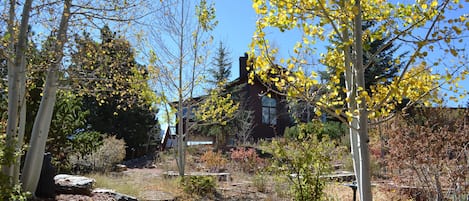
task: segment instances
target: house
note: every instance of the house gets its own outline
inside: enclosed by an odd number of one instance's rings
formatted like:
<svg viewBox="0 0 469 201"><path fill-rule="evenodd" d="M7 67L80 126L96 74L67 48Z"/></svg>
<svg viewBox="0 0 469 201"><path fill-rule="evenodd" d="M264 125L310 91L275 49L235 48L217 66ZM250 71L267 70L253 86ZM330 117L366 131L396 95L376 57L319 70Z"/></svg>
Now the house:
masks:
<svg viewBox="0 0 469 201"><path fill-rule="evenodd" d="M241 109L253 111L254 119L253 117L254 125L251 135L254 140L273 138L279 136L283 136L285 128L292 125L292 119L289 115L285 97L283 97L277 94L270 94L270 98L267 94L268 90L259 79L255 78L253 84L248 84L248 75L249 73L247 69L248 59L249 59L247 54L239 58L239 77L228 84L227 91L234 91L233 97L238 97Z"/></svg>
<svg viewBox="0 0 469 201"><path fill-rule="evenodd" d="M292 119L288 112L288 110L285 97L275 94L267 95L268 90L259 79L255 78L253 84L248 84L248 75L249 73L247 69L248 59L248 55L246 54L239 58L239 77L227 84L227 90L231 93L234 100L240 102L240 109L245 110L252 111L253 116L252 120L253 126L250 136L253 140L268 139L280 136L283 136L285 128L292 125ZM193 124L194 112L192 111L197 109L196 103L201 101L204 97L198 97L184 101L184 104L189 106L183 109L183 117L188 124L183 126L184 130ZM175 135L178 131L178 126L176 125L175 129L167 129L167 131L163 137L162 142L166 145L161 147L168 147L167 143L174 141ZM193 140L192 138L198 134L192 133L190 138L187 140ZM176 106L178 102L174 102L170 104ZM189 116L189 120L185 118ZM191 108L190 110L186 108Z"/></svg>

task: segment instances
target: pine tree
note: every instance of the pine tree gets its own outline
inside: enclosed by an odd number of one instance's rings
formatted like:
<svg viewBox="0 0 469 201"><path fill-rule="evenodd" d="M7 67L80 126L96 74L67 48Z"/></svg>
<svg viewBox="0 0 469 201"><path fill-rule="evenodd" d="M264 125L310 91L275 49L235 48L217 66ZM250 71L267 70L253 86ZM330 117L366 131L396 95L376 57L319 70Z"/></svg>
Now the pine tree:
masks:
<svg viewBox="0 0 469 201"><path fill-rule="evenodd" d="M391 79L396 76L398 71L402 66L404 62L399 63L395 63L395 59L401 57L405 56L407 52L402 53L396 56L395 55L400 46L395 46L391 43L385 47L389 40L389 36L381 39L370 41L370 39L365 40L363 45L363 49L364 53L363 56L364 65L369 64L369 65L365 70L365 87L367 92L371 94L370 86L373 86L379 83L384 84L390 83ZM324 71L320 72L322 80L330 80L331 76L332 75L336 74L335 69L330 67L328 72ZM368 21L363 23L362 27L364 31L368 29L372 29L375 22L371 21ZM343 76L341 77L340 85L345 88L345 81ZM383 48L377 55L373 56L380 48ZM342 97L345 98L346 94L342 92ZM373 61L369 59L374 57Z"/></svg>
<svg viewBox="0 0 469 201"><path fill-rule="evenodd" d="M214 57L212 62L213 68L209 70L210 74L211 74L212 78L207 81L210 81L208 82L217 86L221 83L226 83L226 82L231 74L231 69L232 62L230 58L229 57L229 53L225 46L220 41L216 56Z"/></svg>
<svg viewBox="0 0 469 201"><path fill-rule="evenodd" d="M381 39L370 41L369 37L364 44L364 51L363 60L365 65L369 63L371 64L365 69L365 82L366 90L371 94L370 86L373 86L379 83L385 84L389 84L392 78L396 76L398 72L402 67L404 62L398 63L395 62L395 59L405 56L408 52L405 52L396 56L396 52L400 47L400 45L396 46L391 42L388 46L384 46L389 42L390 37L389 36ZM373 21L364 22L363 30L372 29L375 22ZM373 57L373 55L381 48L383 48L377 55ZM375 58L372 60L369 58Z"/></svg>

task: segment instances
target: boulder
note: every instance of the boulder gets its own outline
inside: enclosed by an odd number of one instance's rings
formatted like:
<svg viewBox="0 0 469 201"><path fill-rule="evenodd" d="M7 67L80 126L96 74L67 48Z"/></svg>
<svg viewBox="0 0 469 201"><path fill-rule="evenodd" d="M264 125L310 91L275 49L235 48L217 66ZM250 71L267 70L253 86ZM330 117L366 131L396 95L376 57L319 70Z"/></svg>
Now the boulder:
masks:
<svg viewBox="0 0 469 201"><path fill-rule="evenodd" d="M93 185L95 182L95 180L90 178L75 175L59 174L54 177L55 184L56 188L56 193L59 194L65 194L86 195L90 195L92 191Z"/></svg>
<svg viewBox="0 0 469 201"><path fill-rule="evenodd" d="M119 193L113 190L107 189L98 189L100 188L93 190L93 194L104 194L108 195L112 197L117 201L138 201L138 199L134 197L127 195Z"/></svg>

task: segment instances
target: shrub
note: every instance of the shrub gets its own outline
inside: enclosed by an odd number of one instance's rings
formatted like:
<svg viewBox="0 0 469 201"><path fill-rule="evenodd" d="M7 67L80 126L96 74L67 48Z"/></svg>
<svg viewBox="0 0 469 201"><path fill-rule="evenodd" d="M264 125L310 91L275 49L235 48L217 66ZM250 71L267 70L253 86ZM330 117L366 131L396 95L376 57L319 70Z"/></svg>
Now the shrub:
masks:
<svg viewBox="0 0 469 201"><path fill-rule="evenodd" d="M252 173L263 167L265 163L263 159L259 157L254 148L249 148L239 147L235 149L231 149L231 158L234 163L235 163L236 169L240 170L244 172Z"/></svg>
<svg viewBox="0 0 469 201"><path fill-rule="evenodd" d="M226 168L227 161L223 156L221 152L222 151L214 152L211 150L208 151L206 151L201 157L201 161L205 163L205 165L209 170L211 172L218 172Z"/></svg>
<svg viewBox="0 0 469 201"><path fill-rule="evenodd" d="M343 136L347 136L345 135L346 131L346 127L347 128L343 123L339 122L332 121L328 121L323 123L323 128L321 132L324 135L328 135L330 139L335 140L340 140Z"/></svg>
<svg viewBox="0 0 469 201"><path fill-rule="evenodd" d="M21 190L21 186L19 185L11 185L9 181L8 182L9 178L4 175L2 174L4 173L0 173L0 200L6 200L25 201L29 199L27 198L31 196L31 194L30 193L26 193Z"/></svg>
<svg viewBox="0 0 469 201"><path fill-rule="evenodd" d="M71 158L71 162L75 167L75 169L81 172L85 172L98 171L103 172L110 171L115 164L121 162L125 157L126 152L125 151L125 143L123 139L118 139L114 136L110 136L103 139L103 144L94 151L90 153L83 156L79 154L74 154Z"/></svg>
<svg viewBox="0 0 469 201"><path fill-rule="evenodd" d="M254 186L258 192L266 192L267 188L267 182L266 175L263 173L258 173L253 177L253 181L252 181Z"/></svg>
<svg viewBox="0 0 469 201"><path fill-rule="evenodd" d="M208 197L213 197L216 191L216 184L214 178L210 176L191 176L184 178L182 182L183 186L183 189L186 194L199 196Z"/></svg>
<svg viewBox="0 0 469 201"><path fill-rule="evenodd" d="M321 200L323 197L323 191L325 184L325 180L320 176L331 171L331 155L333 155L334 143L329 140L328 136L323 136L319 139L318 134L322 127L319 122L315 122L315 124L308 125L304 124L297 125L297 133L291 133L297 137L283 140L275 140L272 142L273 148L273 154L271 170L274 175L281 176L286 176L292 185L290 191L293 194L294 200L306 201L307 200Z"/></svg>
<svg viewBox="0 0 469 201"><path fill-rule="evenodd" d="M72 141L73 147L73 151L78 153L83 156L89 153L92 153L98 149L103 143L102 137L103 135L102 133L94 131L87 131L75 135Z"/></svg>
<svg viewBox="0 0 469 201"><path fill-rule="evenodd" d="M437 109L423 109L422 114L414 117L406 122L396 120L390 123L394 124L390 130L386 132L390 134L388 143L389 147L389 153L387 157L389 169L398 170L392 175L396 181L402 185L414 186L423 190L424 196L431 200L442 200L454 198L458 198L466 196L469 189L469 185L467 184L469 172L468 160L469 156L469 143L467 137L469 133L468 118L467 113L468 109L458 111L462 114L457 114L457 110L442 109L435 111Z"/></svg>
<svg viewBox="0 0 469 201"><path fill-rule="evenodd" d="M15 185L10 182L10 178L1 171L0 172L0 200L16 200L20 201L27 200L27 199L30 194L21 191L21 186L19 185ZM19 157L17 152L12 155L14 158L7 158L5 157L9 154L5 154L6 151L15 151L13 150L6 150L9 149L5 145L5 134L4 129L6 124L3 120L0 123L0 167L10 165L16 160L16 157Z"/></svg>
<svg viewBox="0 0 469 201"><path fill-rule="evenodd" d="M320 140L323 136L327 136L330 138L328 139L336 140L340 140L344 135L345 137L346 128L343 123L339 122L332 122L334 121L326 122L322 123L316 120L311 122L305 123L290 127L285 128L284 136L289 139L298 139L300 133L307 134L315 134Z"/></svg>
<svg viewBox="0 0 469 201"><path fill-rule="evenodd" d="M103 143L102 138L103 134L93 131L87 131L72 135L67 147L62 148L60 153L53 155L52 162L53 166L57 168L57 173L71 173L73 169L75 164L70 161L71 157L67 157L67 155L72 155L76 157L81 158L87 155L96 151Z"/></svg>

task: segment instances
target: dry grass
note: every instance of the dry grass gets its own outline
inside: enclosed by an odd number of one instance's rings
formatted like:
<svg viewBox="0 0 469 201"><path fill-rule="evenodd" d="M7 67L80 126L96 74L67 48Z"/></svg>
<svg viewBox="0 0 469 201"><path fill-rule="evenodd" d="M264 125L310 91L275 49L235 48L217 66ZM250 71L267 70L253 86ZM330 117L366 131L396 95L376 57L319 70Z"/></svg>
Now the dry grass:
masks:
<svg viewBox="0 0 469 201"><path fill-rule="evenodd" d="M87 177L94 178L96 181L95 188L101 188L112 189L117 192L133 196L141 199L146 196L150 192L165 192L170 194L174 196L180 196L182 193L181 189L176 178L174 179L166 179L162 177L158 176L150 175L146 172L130 172L128 173L119 175L105 174L96 174L86 175Z"/></svg>
<svg viewBox="0 0 469 201"><path fill-rule="evenodd" d="M159 175L164 171L173 170L177 170L177 166L172 152L160 155L156 162L158 169L142 169L129 171L122 174L98 174L86 175L92 178L96 179L96 187L103 188L113 189L118 192L134 196L142 200L152 200L148 198L149 194L154 197L159 192L165 192L170 194L183 200L194 200L193 197L184 194L177 178L166 179ZM242 200L244 198L252 200L273 200L277 201L284 200L291 200L291 196L289 190L288 182L284 180L279 180L273 175L266 174L260 175L256 175L242 172L233 167L228 167L231 177L231 182L218 182L219 192L223 197L238 198ZM331 201L353 200L353 192L349 187L345 186L341 183L328 183L325 188L326 200ZM407 197L396 192L389 191L384 188L373 187L373 196L374 200L381 201L393 200L400 201L405 201L412 200ZM188 153L186 170L187 172L199 170L198 166L205 164L199 162L199 155L208 149L200 146L198 150L194 148Z"/></svg>
<svg viewBox="0 0 469 201"><path fill-rule="evenodd" d="M353 200L353 192L351 188L343 185L344 184L338 183L330 183L326 185L325 191L327 198L327 200L332 201ZM409 201L413 199L411 199L404 195L401 195L397 192L395 192L389 191L383 188L377 187L373 187L372 192L373 196L373 200L380 201L386 201L390 200L397 201ZM357 191L357 200L359 200L359 196Z"/></svg>
<svg viewBox="0 0 469 201"><path fill-rule="evenodd" d="M169 193L174 196L185 199L189 199L188 195L184 195L182 188L178 183L177 179L168 179L158 176L150 175L146 172L140 172L136 171L120 175L104 174L92 174L87 176L96 179L96 188L104 188L113 189L118 192L134 196L140 199L145 198L147 193L156 191ZM348 187L340 183L328 183L325 188L325 193L328 201L334 201L353 200L352 190ZM269 176L265 176L269 184L267 184L268 188L264 195L266 195L259 200L290 200L288 195L288 187L284 185L280 185ZM405 201L412 200L407 197L396 192L389 191L379 187L373 187L373 196L374 200L381 201L393 200L394 201ZM244 173L236 172L232 174L233 183L237 183L242 182L238 185L243 186L241 190L249 186L250 189L257 189L253 181L255 176ZM222 186L228 185L223 183L218 185ZM275 188L275 186L283 186L280 188ZM241 194L249 192L240 191Z"/></svg>

